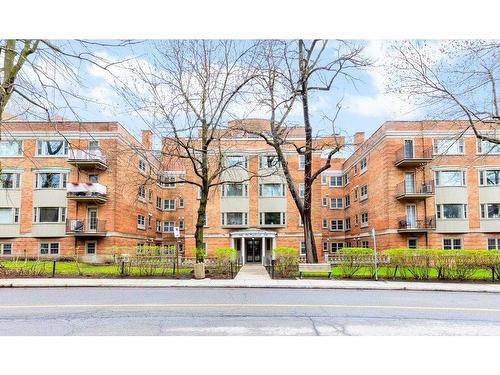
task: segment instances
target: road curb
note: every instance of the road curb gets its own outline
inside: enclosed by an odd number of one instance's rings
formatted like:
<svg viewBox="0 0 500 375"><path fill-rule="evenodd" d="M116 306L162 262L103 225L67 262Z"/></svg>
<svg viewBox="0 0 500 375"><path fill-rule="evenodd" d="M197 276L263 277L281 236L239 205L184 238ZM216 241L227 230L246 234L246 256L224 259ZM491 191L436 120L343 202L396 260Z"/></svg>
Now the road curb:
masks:
<svg viewBox="0 0 500 375"><path fill-rule="evenodd" d="M368 281L306 280L271 280L267 282L236 282L232 280L159 280L144 279L136 280L110 279L5 279L0 281L0 288L48 288L59 287L63 288L80 287L105 287L138 288L223 288L292 289L373 290L427 291L438 292L464 292L487 293L500 293L500 285L486 284L482 285L472 284L446 284L410 282Z"/></svg>

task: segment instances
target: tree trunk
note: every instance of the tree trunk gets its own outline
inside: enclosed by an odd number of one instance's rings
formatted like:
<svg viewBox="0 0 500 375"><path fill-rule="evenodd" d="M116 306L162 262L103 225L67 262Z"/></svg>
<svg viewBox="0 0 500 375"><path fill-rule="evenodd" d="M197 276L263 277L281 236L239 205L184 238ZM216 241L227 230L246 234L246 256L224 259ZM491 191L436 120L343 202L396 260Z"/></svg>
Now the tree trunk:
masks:
<svg viewBox="0 0 500 375"><path fill-rule="evenodd" d="M195 234L195 248L198 249L203 247L204 232L204 228L206 215L206 209L208 201L208 191L204 189L201 189L201 193L199 205L197 213L197 220Z"/></svg>

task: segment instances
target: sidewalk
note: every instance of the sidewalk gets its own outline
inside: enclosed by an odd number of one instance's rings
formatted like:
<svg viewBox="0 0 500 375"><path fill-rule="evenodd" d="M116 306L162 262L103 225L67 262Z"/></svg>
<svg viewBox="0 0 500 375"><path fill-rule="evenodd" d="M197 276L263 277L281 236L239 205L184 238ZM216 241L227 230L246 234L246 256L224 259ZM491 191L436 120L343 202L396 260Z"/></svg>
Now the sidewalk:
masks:
<svg viewBox="0 0 500 375"><path fill-rule="evenodd" d="M393 290L426 291L469 292L477 292L500 293L500 284L472 284L423 282L377 281L333 280L323 280L303 279L289 280L263 279L255 280L247 279L213 280L209 279L199 280L192 279L186 280L158 279L128 279L56 278L34 278L28 279L19 278L15 279L0 279L0 287L129 287L180 287L225 288L278 288L301 289L346 289L369 290Z"/></svg>

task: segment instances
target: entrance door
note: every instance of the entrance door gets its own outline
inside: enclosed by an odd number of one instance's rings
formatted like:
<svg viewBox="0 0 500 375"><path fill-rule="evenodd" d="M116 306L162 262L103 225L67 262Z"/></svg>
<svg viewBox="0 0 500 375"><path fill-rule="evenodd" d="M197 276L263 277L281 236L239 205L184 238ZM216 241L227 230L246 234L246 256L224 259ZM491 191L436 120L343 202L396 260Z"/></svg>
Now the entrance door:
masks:
<svg viewBox="0 0 500 375"><path fill-rule="evenodd" d="M413 159L414 155L413 140L405 140L404 143L404 155L406 159Z"/></svg>
<svg viewBox="0 0 500 375"><path fill-rule="evenodd" d="M90 231L97 231L98 227L97 210L97 208L89 208L88 210L87 223L89 232Z"/></svg>
<svg viewBox="0 0 500 375"><path fill-rule="evenodd" d="M261 239L245 239L246 243L246 249L245 247L246 253L246 262L248 263L261 262Z"/></svg>
<svg viewBox="0 0 500 375"><path fill-rule="evenodd" d="M416 228L416 205L412 204L406 206L406 216L407 228Z"/></svg>

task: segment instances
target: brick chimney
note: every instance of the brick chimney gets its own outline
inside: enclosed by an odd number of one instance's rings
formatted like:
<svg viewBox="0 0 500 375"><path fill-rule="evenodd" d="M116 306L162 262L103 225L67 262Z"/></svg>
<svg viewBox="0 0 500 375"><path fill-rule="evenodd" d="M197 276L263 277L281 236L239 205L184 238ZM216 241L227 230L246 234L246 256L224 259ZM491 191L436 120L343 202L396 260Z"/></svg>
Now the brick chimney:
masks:
<svg viewBox="0 0 500 375"><path fill-rule="evenodd" d="M365 140L365 133L363 132L356 132L354 135L354 139L355 149L359 148L364 142Z"/></svg>
<svg viewBox="0 0 500 375"><path fill-rule="evenodd" d="M148 150L152 149L152 138L153 134L151 130L142 130L142 140L141 142L143 146L146 150Z"/></svg>

